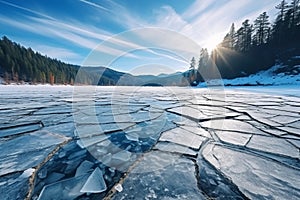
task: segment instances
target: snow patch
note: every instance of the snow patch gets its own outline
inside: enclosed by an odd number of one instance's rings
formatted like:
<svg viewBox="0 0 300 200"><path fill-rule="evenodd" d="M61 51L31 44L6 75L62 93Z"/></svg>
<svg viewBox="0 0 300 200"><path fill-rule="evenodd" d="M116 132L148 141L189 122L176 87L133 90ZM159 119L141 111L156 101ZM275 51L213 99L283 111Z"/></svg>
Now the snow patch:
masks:
<svg viewBox="0 0 300 200"><path fill-rule="evenodd" d="M257 74L253 74L247 77L241 77L233 79L213 80L207 82L203 82L198 85L198 87L205 87L208 85L214 85L235 86L265 86L292 85L300 85L300 65L296 65L292 67L290 67L282 65L276 65L267 70L258 72ZM222 83L223 80L223 85Z"/></svg>

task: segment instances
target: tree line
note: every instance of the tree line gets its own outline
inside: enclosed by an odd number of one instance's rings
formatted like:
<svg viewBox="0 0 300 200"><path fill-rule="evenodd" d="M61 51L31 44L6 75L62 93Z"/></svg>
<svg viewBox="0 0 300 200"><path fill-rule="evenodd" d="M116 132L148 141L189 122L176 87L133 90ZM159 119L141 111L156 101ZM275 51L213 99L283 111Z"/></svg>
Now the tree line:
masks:
<svg viewBox="0 0 300 200"><path fill-rule="evenodd" d="M124 77L125 73L115 71L105 67L82 67L80 71L80 66L77 65L67 64L56 59L53 59L34 51L30 48L26 48L10 40L4 35L0 40L0 77L4 77L4 82L8 84L12 82L17 83L27 82L33 84L39 83L60 84L64 84L95 85L99 85L103 86L116 85L122 77L125 85L131 85L138 84L134 77L129 74L127 74L126 82Z"/></svg>
<svg viewBox="0 0 300 200"><path fill-rule="evenodd" d="M300 0L293 0L290 2L283 0L275 7L278 11L275 20L272 24L266 12L261 13L251 24L249 19L244 20L241 26L237 30L233 22L229 31L225 36L223 40L216 49L212 51L210 57L208 54L207 49L202 49L199 56L198 67L195 58L192 58L188 77L189 77L191 84L196 84L204 79L199 75L199 71L206 69L210 69L209 65L216 65L218 68L223 78L232 78L249 75L268 68L275 64L283 63L290 65L300 64L300 59L290 59L296 55L300 55Z"/></svg>
<svg viewBox="0 0 300 200"><path fill-rule="evenodd" d="M26 48L18 44L13 42L5 36L0 39L0 74L4 79L5 83L16 82L43 83L58 84L73 84L79 66L64 63L56 59L54 59L44 56L37 52L35 52L30 48Z"/></svg>

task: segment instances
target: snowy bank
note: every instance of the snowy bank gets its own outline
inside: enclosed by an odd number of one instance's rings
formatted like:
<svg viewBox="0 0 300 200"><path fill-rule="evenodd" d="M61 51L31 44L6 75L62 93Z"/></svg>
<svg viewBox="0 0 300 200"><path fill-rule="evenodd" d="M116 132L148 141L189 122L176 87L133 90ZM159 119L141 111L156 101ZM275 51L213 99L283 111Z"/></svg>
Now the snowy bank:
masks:
<svg viewBox="0 0 300 200"><path fill-rule="evenodd" d="M256 74L251 75L247 77L241 77L233 79L213 80L212 80L208 82L203 82L198 85L198 87L205 87L208 85L217 85L224 84L224 86L264 86L269 85L267 86L286 85L300 85L300 65L297 65L292 67L280 65L276 65L271 68L267 70L259 72Z"/></svg>

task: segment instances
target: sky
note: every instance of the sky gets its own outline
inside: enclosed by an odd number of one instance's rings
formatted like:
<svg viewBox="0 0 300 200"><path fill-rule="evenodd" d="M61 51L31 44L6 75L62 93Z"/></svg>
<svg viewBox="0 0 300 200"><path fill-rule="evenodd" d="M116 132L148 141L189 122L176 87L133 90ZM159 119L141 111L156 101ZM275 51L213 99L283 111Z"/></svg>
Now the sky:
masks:
<svg viewBox="0 0 300 200"><path fill-rule="evenodd" d="M86 66L104 66L134 74L159 74L186 70L189 66L190 61L193 56L198 57L201 48L206 48L210 51L220 42L229 30L232 23L238 28L245 19L253 20L261 13L265 11L269 14L271 22L277 12L275 6L281 1L277 0L155 0L30 0L23 1L19 0L0 0L0 37L4 36L26 47L30 47L44 55L61 60L68 63Z"/></svg>

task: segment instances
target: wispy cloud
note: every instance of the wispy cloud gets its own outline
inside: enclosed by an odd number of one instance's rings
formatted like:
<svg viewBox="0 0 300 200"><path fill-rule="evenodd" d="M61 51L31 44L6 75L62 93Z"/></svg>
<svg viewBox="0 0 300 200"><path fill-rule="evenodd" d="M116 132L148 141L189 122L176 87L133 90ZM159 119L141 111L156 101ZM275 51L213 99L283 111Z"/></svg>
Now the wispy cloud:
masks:
<svg viewBox="0 0 300 200"><path fill-rule="evenodd" d="M19 9L30 13L36 15L40 17L42 17L50 19L55 19L50 16L40 12L36 11L35 10L20 6L16 4L11 3L6 1L0 0L0 3L2 3L13 7Z"/></svg>
<svg viewBox="0 0 300 200"><path fill-rule="evenodd" d="M19 22L6 17L2 16L0 20L0 22L2 22L11 25L12 27L20 29L24 31L28 31L38 35L41 35L49 38L53 38L62 39L70 42L80 47L82 47L90 49L95 48L95 46L100 42L97 42L87 39L81 35L81 36L73 31L70 31L64 27L60 26L58 29L53 21L49 21L47 20L42 23L41 24L42 19L36 19L41 22L40 23L36 22L33 20L27 20L21 21Z"/></svg>
<svg viewBox="0 0 300 200"><path fill-rule="evenodd" d="M96 3L91 2L86 0L78 0L81 2L87 4L96 8L98 8L102 10L109 11L108 9Z"/></svg>
<svg viewBox="0 0 300 200"><path fill-rule="evenodd" d="M215 2L211 0L196 0L193 4L189 6L189 7L182 15L183 18L187 19L191 19L195 18L201 14L202 13L206 11L209 7L210 6ZM220 0L219 1L220 3Z"/></svg>
<svg viewBox="0 0 300 200"><path fill-rule="evenodd" d="M128 29L134 29L149 26L149 22L148 24L147 21L142 19L141 16L138 15L129 10L128 8L120 4L110 0L106 0L106 2L108 5L111 13L110 18L112 20L120 26L125 28Z"/></svg>
<svg viewBox="0 0 300 200"><path fill-rule="evenodd" d="M167 28L176 31L181 31L188 28L192 28L191 25L178 14L176 12L171 6L164 6L157 10L156 11L157 16L156 19L155 26Z"/></svg>

